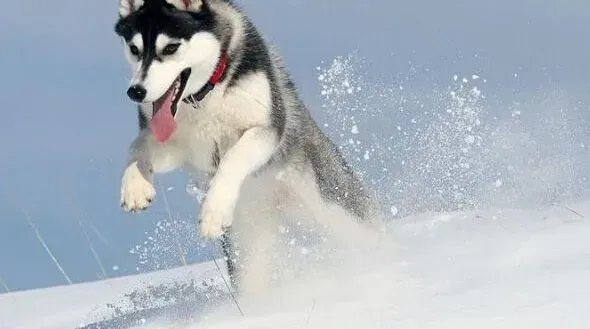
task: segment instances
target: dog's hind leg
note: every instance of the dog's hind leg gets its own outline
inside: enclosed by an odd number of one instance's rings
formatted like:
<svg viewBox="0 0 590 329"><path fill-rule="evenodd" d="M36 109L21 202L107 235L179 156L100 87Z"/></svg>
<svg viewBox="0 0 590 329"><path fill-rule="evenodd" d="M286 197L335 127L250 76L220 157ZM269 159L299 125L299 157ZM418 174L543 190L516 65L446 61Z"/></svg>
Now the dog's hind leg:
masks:
<svg viewBox="0 0 590 329"><path fill-rule="evenodd" d="M228 270L234 286L239 293L249 294L262 292L268 289L273 279L274 254L276 243L276 237L277 231L275 219L268 217L266 211L262 210L259 212L248 212L248 216L238 217L231 228L231 234L224 237L226 249L229 254L228 261Z"/></svg>
<svg viewBox="0 0 590 329"><path fill-rule="evenodd" d="M221 245L224 257L226 263L226 267L232 287L236 290L238 288L236 268L238 261L238 254L236 252L232 235L232 231L231 227L226 230L221 239Z"/></svg>
<svg viewBox="0 0 590 329"><path fill-rule="evenodd" d="M274 285L277 264L276 253L279 232L280 212L278 200L282 197L280 191L272 185L277 183L273 175L264 174L263 177L250 178L244 184L241 197L235 212L236 218L227 236L228 246L232 262L234 284L240 293L249 294L262 292Z"/></svg>

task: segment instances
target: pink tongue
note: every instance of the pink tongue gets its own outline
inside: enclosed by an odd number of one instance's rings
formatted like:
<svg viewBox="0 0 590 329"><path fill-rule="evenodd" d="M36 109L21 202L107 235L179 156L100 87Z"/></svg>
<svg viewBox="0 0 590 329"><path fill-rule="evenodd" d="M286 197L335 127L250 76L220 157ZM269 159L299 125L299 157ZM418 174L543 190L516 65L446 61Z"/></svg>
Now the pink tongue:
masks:
<svg viewBox="0 0 590 329"><path fill-rule="evenodd" d="M172 114L173 91L168 91L164 100L158 101L153 104L154 108L154 113L150 125L151 130L156 139L161 143L165 142L171 137L174 132L176 128L176 123Z"/></svg>

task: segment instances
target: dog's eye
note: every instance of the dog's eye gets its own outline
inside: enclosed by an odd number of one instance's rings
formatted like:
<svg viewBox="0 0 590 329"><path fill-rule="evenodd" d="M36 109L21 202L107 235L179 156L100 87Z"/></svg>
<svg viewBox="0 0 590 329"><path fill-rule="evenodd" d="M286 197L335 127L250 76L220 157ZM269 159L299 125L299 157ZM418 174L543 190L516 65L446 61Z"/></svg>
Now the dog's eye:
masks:
<svg viewBox="0 0 590 329"><path fill-rule="evenodd" d="M162 55L168 56L166 55L172 55L177 52L178 49L180 45L180 43L175 43L171 44L168 44L162 51Z"/></svg>
<svg viewBox="0 0 590 329"><path fill-rule="evenodd" d="M140 51L138 47L134 45L130 45L129 48L131 54L135 56L139 56L140 55Z"/></svg>

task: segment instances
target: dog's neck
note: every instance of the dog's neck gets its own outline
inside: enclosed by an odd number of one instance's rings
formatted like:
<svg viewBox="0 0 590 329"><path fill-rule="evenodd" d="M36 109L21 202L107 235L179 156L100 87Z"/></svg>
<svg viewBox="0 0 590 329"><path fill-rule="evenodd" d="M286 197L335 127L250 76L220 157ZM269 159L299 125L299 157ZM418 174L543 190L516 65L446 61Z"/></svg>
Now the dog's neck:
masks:
<svg viewBox="0 0 590 329"><path fill-rule="evenodd" d="M184 102L196 106L198 102L202 101L215 87L217 84L223 80L227 71L228 66L229 62L229 56L227 52L223 52L220 57L217 65L215 70L212 75L204 86L198 91L190 95L183 99Z"/></svg>

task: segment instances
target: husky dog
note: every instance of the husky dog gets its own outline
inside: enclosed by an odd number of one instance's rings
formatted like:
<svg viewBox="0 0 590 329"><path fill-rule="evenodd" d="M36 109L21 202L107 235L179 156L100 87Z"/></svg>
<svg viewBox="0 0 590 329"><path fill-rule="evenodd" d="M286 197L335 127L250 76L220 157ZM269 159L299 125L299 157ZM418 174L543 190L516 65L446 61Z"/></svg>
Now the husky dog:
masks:
<svg viewBox="0 0 590 329"><path fill-rule="evenodd" d="M132 68L133 75L127 94L139 107L139 134L130 147L130 157L122 178L121 205L127 211L135 212L146 209L155 198L154 175L185 167L204 174L207 184L207 194L201 205L200 232L204 238L221 240L232 282L238 286L264 280L256 270L270 261L259 255L271 248L278 219L296 214L312 218L335 231L344 223L343 214L355 222L369 222L380 215L379 206L343 158L338 149L320 129L299 97L292 81L279 58L237 6L228 0L121 0L115 31L124 41L125 54Z"/></svg>

